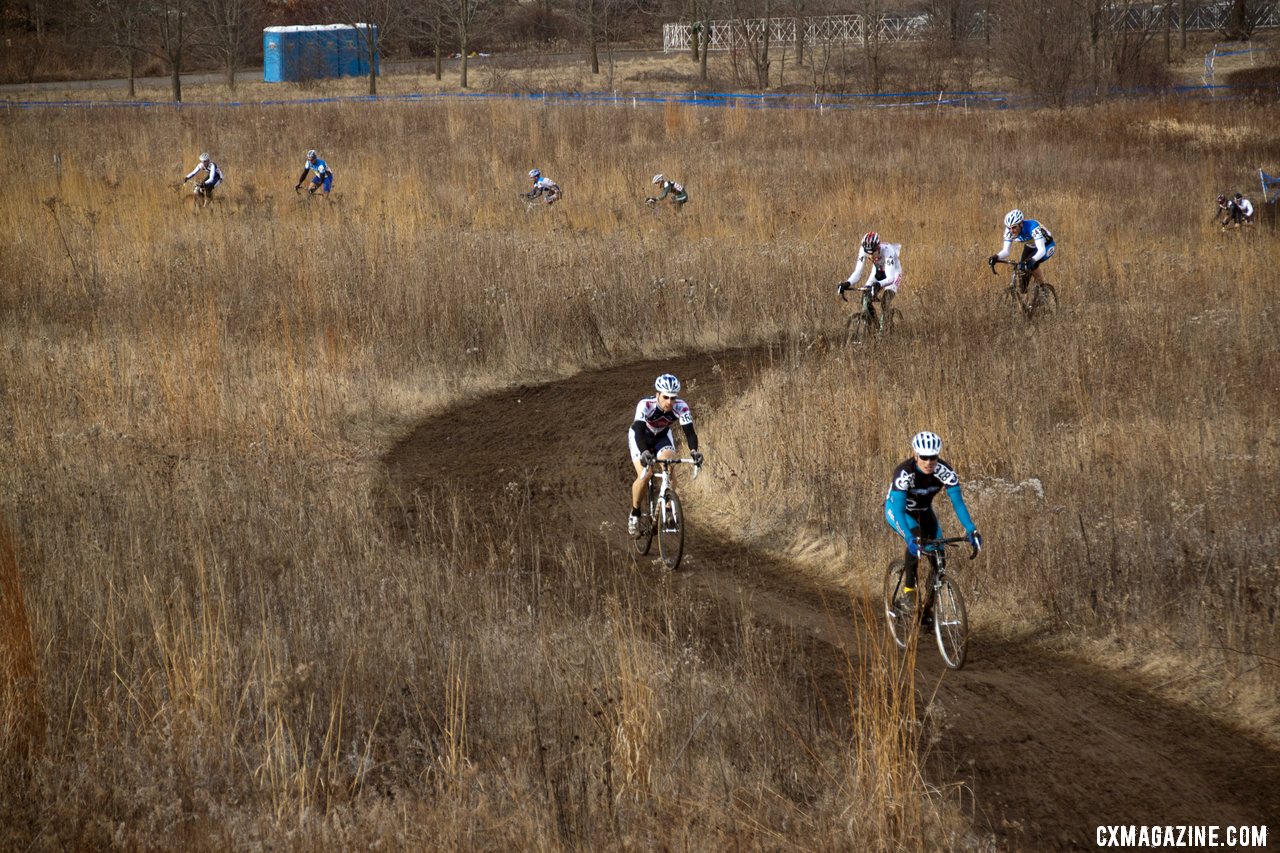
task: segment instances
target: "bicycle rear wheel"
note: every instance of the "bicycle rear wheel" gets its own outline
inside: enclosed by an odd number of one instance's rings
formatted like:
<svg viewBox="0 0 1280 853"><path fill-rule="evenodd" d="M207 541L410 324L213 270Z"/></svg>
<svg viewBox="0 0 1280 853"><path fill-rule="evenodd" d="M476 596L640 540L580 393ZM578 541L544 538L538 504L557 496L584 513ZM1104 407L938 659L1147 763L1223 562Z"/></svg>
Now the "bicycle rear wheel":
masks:
<svg viewBox="0 0 1280 853"><path fill-rule="evenodd" d="M968 633L967 613L961 591L948 579L943 580L941 586L936 592L932 608L935 635L940 653L947 666L954 670L958 670L964 665L967 655Z"/></svg>
<svg viewBox="0 0 1280 853"><path fill-rule="evenodd" d="M656 515L658 529L659 553L667 568L672 571L677 569L681 561L685 540L682 504L674 491L669 491L664 506L661 500Z"/></svg>
<svg viewBox="0 0 1280 853"><path fill-rule="evenodd" d="M883 605L890 635L898 648L905 649L911 628L911 621L914 614L898 614L894 604L902 590L904 567L904 561L899 559L890 563L886 571L883 586Z"/></svg>
<svg viewBox="0 0 1280 853"><path fill-rule="evenodd" d="M1052 285L1046 283L1037 285L1033 284L1028 295L1027 308L1027 313L1030 318L1048 316L1056 312L1058 305L1056 291Z"/></svg>

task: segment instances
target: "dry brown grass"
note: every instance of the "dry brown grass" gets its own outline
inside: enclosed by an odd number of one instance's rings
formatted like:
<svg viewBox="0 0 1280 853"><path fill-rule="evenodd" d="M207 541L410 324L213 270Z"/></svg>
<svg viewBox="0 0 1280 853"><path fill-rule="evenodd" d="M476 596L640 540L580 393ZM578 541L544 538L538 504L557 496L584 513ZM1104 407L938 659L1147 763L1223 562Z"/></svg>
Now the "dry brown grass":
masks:
<svg viewBox="0 0 1280 853"><path fill-rule="evenodd" d="M924 785L923 703L871 650L849 662L847 707L816 709L796 687L812 662L802 638L757 628L753 615L660 588L621 557L582 546L549 558L544 532L515 487L495 529L446 494L423 498L397 530L381 502L380 453L422 414L488 388L661 353L792 336L795 357L758 391L705 421L716 469L742 473L699 494L725 508L756 507L763 481L775 483L791 506L765 529L789 537L805 519L835 519L874 566L891 551L876 503L904 438L924 420L947 436L963 473L988 484L973 500L992 547L976 617L991 625L1009 587L1043 589L1026 618L1062 630L1137 632L1167 610L1166 629L1265 649L1275 638L1261 573L1276 553L1266 508L1275 504L1274 370L1266 360L1274 244L1215 241L1202 202L1262 151L1246 136L1211 151L1168 136L1153 157L1154 121L1265 123L1267 113L1178 106L1127 108L1109 125L1092 114L884 115L888 134L857 116L455 103L16 114L2 128L0 246L3 425L10 449L0 467L37 657L41 748L5 765L0 832L4 846L255 847L375 846L528 847L616 846L927 849L967 844L955 794ZM815 332L839 325L833 283L847 273L855 233L871 225L907 245L906 329L874 352L802 351ZM1074 314L1031 334L991 313L985 258L1005 205L1020 199L1061 237L1052 269ZM210 211L192 212L171 185L205 148L229 173L224 195ZM288 192L309 146L319 147L339 175L332 206ZM682 217L652 215L641 202L657 170L689 182L693 199ZM534 164L566 187L562 206L528 208L516 198ZM1035 475L1046 485L1044 506L995 485ZM1192 631L1186 589L1195 589L1221 621ZM1138 187L1158 187L1185 208L1141 198ZM726 626L718 647L697 631L711 619ZM1148 480L1137 459L1158 459L1167 480ZM1245 512L1235 499L1243 477L1256 501ZM1158 583L1170 564L1193 586ZM785 418L746 419L783 403ZM5 747L21 733L6 713ZM1188 253L1203 244L1249 250Z"/></svg>

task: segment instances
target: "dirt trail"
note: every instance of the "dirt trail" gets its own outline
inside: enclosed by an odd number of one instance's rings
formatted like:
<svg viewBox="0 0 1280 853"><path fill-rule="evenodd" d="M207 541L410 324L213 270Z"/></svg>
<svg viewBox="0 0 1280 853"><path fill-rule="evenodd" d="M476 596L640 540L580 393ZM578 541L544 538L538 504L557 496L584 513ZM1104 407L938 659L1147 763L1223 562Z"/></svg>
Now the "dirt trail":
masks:
<svg viewBox="0 0 1280 853"><path fill-rule="evenodd" d="M1011 645L983 635L979 625L968 665L961 673L944 673L931 647L921 654L921 678L947 712L941 749L953 764L965 769L976 800L975 822L1009 849L1095 849L1095 827L1112 824L1269 824L1271 833L1280 833L1280 752L1258 739L1160 699L1131 677L1091 667L1066 657ZM623 454L630 410L658 373L669 370L698 384L690 397L697 412L744 388L754 369L772 358L768 349L683 357L606 369L539 386L516 388L466 403L426 421L385 457L393 482L405 492L439 482L464 483L484 497L512 482L533 478L536 509L572 517L576 532L620 551L627 547L621 527L630 473ZM800 568L697 527L697 505L692 502L688 565L672 579L698 593L748 609L758 619L793 628L823 664L813 683L834 706L843 701L845 661L853 646L851 604L840 590L827 589ZM571 467L548 460L582 460Z"/></svg>

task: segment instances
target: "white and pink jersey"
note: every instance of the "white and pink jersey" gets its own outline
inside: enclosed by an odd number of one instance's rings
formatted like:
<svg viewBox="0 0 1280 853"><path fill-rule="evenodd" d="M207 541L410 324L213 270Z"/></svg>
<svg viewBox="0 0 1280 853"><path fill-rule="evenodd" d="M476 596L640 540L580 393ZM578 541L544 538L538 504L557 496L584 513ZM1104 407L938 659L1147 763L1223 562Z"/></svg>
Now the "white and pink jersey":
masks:
<svg viewBox="0 0 1280 853"><path fill-rule="evenodd" d="M863 270L865 264L870 263L870 274L864 285L868 286L876 284L882 289L897 292L899 286L902 282L903 273L900 258L901 245L881 242L879 248L880 261L878 265L873 258L860 248L856 267L847 280L850 285L857 287L857 281Z"/></svg>
<svg viewBox="0 0 1280 853"><path fill-rule="evenodd" d="M690 408L682 399L676 398L670 412L664 412L660 408L656 397L644 398L638 403L633 421L642 421L651 433L658 434L668 429L677 422L683 426L693 424L693 418Z"/></svg>

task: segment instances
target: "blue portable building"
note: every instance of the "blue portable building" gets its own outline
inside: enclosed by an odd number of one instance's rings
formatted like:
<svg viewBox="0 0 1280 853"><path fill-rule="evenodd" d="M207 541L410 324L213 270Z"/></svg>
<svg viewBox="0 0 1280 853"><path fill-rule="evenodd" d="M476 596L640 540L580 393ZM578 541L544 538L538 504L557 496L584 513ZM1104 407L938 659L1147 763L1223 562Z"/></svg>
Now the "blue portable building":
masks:
<svg viewBox="0 0 1280 853"><path fill-rule="evenodd" d="M353 26L342 24L268 27L264 31L264 82L293 82L313 79L367 75L369 71L369 47L366 40L372 38L376 50L377 40L377 26L360 23ZM374 50L374 69L377 74L377 54Z"/></svg>

